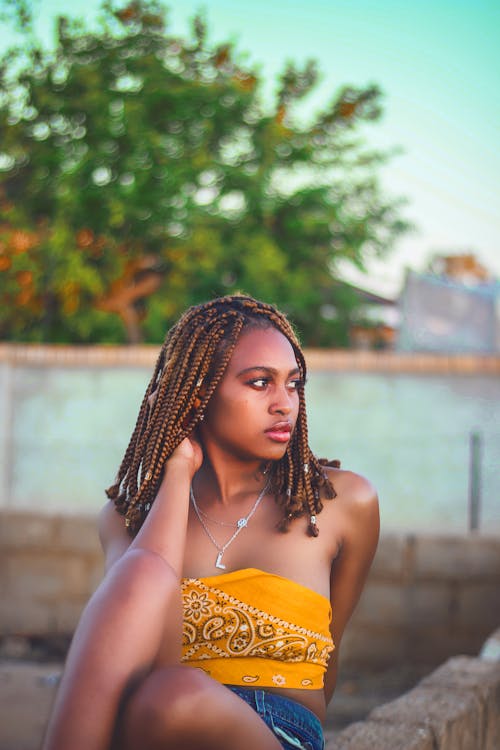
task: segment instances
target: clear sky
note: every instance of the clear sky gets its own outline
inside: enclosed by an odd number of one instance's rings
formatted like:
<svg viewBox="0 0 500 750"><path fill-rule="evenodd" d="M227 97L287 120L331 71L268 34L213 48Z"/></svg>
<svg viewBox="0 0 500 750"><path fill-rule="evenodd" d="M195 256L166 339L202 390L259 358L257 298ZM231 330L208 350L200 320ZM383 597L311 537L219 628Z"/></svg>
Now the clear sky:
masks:
<svg viewBox="0 0 500 750"><path fill-rule="evenodd" d="M405 195L409 202L404 214L417 225L416 233L401 239L388 259L370 264L370 273L363 277L346 269L348 279L380 293L397 294L406 267L422 270L434 252L474 251L482 263L500 277L500 2L496 0L274 0L170 0L169 7L169 31L184 35L188 33L190 19L197 10L204 10L212 41L235 40L239 51L248 53L249 61L259 64L266 81L263 93L271 96L278 73L287 59L301 64L312 57L318 61L322 80L317 92L306 105L312 111L331 98L336 89L346 83L362 86L374 82L384 90L384 119L366 131L369 145L384 147L400 146L404 154L394 157L383 170L383 182L389 195ZM100 0L38 0L38 29L48 39L54 15L62 13L94 18Z"/></svg>

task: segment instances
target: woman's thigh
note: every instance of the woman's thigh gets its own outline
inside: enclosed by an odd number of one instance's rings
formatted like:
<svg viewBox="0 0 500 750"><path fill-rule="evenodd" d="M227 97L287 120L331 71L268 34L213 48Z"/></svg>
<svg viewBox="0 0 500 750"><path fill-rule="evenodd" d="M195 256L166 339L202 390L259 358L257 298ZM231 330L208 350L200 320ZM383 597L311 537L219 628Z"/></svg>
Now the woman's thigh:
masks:
<svg viewBox="0 0 500 750"><path fill-rule="evenodd" d="M228 688L213 680L200 670L182 666L155 669L142 683L124 705L120 713L114 746L123 750L223 750L282 750L283 745L254 709Z"/></svg>

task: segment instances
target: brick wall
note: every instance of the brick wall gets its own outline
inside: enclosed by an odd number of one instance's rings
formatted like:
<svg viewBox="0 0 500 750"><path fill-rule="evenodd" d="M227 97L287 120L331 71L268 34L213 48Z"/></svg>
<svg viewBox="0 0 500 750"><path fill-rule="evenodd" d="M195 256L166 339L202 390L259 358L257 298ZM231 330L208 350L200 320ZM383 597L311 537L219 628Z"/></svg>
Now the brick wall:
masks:
<svg viewBox="0 0 500 750"><path fill-rule="evenodd" d="M368 583L343 641L342 660L355 665L381 667L394 665L401 661L434 665L455 654L475 654L486 637L500 622L500 539L486 536L393 535L382 536ZM102 576L102 558L93 517L50 516L41 514L1 511L0 519L0 636L15 635L53 636L72 633L84 604Z"/></svg>

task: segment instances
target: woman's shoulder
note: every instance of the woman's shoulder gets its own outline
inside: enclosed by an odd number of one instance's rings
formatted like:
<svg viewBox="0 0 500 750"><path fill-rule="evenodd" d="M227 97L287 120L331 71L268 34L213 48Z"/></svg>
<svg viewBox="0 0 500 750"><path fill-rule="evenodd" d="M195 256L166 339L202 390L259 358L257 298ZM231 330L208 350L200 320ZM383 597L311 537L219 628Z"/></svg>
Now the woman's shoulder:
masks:
<svg viewBox="0 0 500 750"><path fill-rule="evenodd" d="M327 474L335 490L336 495L333 501L324 502L324 508L330 508L326 515L333 535L338 539L338 551L344 560L350 559L354 561L354 565L369 565L376 550L380 529L380 521L378 497L377 492L372 482L362 475L352 471L335 468L328 468Z"/></svg>
<svg viewBox="0 0 500 750"><path fill-rule="evenodd" d="M115 504L110 500L103 506L98 516L98 528L99 536L104 552L108 555L110 548L118 546L121 548L128 546L130 541L125 525L123 517L117 512Z"/></svg>
<svg viewBox="0 0 500 750"><path fill-rule="evenodd" d="M339 524L346 530L354 525L359 529L369 526L377 525L379 517L379 507L377 490L371 481L362 475L353 471L331 467L326 467L326 474L332 485L336 494L332 502L328 501L324 502L324 507L330 507L333 525Z"/></svg>
<svg viewBox="0 0 500 750"><path fill-rule="evenodd" d="M345 502L364 504L372 504L377 502L377 491L372 482L361 474L352 471L334 467L327 466L324 470L335 491L337 498Z"/></svg>

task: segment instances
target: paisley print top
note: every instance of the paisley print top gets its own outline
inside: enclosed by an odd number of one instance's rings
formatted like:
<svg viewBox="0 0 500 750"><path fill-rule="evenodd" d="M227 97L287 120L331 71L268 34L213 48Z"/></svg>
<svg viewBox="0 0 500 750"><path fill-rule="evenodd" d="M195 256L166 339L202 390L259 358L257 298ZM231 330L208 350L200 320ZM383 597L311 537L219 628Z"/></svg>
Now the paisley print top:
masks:
<svg viewBox="0 0 500 750"><path fill-rule="evenodd" d="M283 687L307 689L318 689L322 687L329 656L334 647L330 632L331 608L329 600L308 588L281 576L250 568L206 578L183 578L181 586L184 618L182 662L201 668L215 679L226 684L262 687Z"/></svg>

